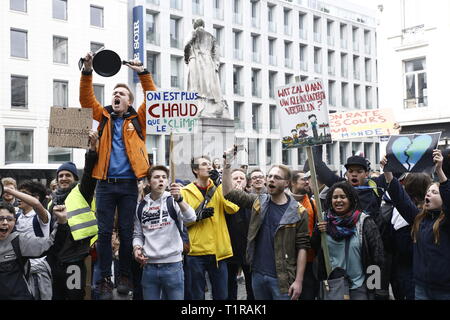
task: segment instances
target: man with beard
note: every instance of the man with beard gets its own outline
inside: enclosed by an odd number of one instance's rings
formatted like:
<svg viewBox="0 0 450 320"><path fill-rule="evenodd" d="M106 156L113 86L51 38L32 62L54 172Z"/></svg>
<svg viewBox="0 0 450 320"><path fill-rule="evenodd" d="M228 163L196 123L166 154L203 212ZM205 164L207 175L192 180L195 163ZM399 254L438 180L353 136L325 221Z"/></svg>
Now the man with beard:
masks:
<svg viewBox="0 0 450 320"><path fill-rule="evenodd" d="M234 156L234 149L224 152L223 193L226 199L236 204L241 208L252 209L247 240L247 261L250 265L252 270L252 284L255 300L298 300L301 293L306 261L306 250L310 248L310 239L308 231L308 219L305 208L284 191L290 185L291 175L291 170L283 165L275 165L269 170L267 178L267 194L248 194L240 190L233 189L230 168L230 163Z"/></svg>
<svg viewBox="0 0 450 320"><path fill-rule="evenodd" d="M98 136L97 132L91 131L89 135L90 141L90 148L85 156L85 166L81 183L78 183L78 176L77 169L74 163L70 162L63 163L57 170L57 182L58 186L53 200L49 205L49 211L53 214L54 207L58 205L64 205L67 211L68 223L61 225L58 230L65 232L64 240L56 242L49 251L47 259L51 267L53 280L53 300L83 300L85 294L86 276L87 272L84 260L88 256L92 237L96 236L98 231L97 223L95 215L95 209L92 205L96 183L96 179L91 177L93 168L97 160L96 144ZM79 274L81 279L78 285L68 286L68 278L72 277L75 273Z"/></svg>
<svg viewBox="0 0 450 320"><path fill-rule="evenodd" d="M308 226L309 234L311 237L315 226L317 209L314 200L311 199L312 192L309 179L303 171L297 170L293 171L290 189L292 197L302 205L306 210L308 214ZM318 294L319 286L318 281L315 279L312 266L315 255L313 248L307 250L307 260L303 284L303 289L299 300L315 300L315 298Z"/></svg>

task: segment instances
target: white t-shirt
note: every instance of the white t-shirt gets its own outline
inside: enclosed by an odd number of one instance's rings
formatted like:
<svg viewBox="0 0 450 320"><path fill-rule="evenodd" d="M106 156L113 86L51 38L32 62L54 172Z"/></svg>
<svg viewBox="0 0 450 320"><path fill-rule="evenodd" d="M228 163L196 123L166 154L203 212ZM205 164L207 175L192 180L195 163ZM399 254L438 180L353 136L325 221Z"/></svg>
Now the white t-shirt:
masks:
<svg viewBox="0 0 450 320"><path fill-rule="evenodd" d="M21 233L33 231L34 233L33 222L34 217L37 213L33 210L32 210L26 214L22 212L18 218L16 222L16 228L17 232ZM50 232L50 225L51 217L50 213L46 210L48 221L49 222L45 223L41 220L39 215L37 219L39 223L41 229L45 237L48 237ZM45 257L35 259L30 259L31 267L43 261L44 261Z"/></svg>

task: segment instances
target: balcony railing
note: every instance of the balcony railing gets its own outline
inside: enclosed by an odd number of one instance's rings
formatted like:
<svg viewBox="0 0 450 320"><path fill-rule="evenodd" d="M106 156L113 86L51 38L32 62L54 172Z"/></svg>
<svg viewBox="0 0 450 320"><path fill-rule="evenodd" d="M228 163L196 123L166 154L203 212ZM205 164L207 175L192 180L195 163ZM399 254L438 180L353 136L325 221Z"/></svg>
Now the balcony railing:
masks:
<svg viewBox="0 0 450 320"><path fill-rule="evenodd" d="M420 107L427 107L428 105L428 97L426 96L421 96L423 97L418 97L407 99L404 100L404 108L407 109L415 108Z"/></svg>
<svg viewBox="0 0 450 320"><path fill-rule="evenodd" d="M252 52L252 61L258 63L262 62L261 61L261 54L257 52Z"/></svg>
<svg viewBox="0 0 450 320"><path fill-rule="evenodd" d="M299 29L299 33L300 39L305 40L307 40L307 31L304 29Z"/></svg>
<svg viewBox="0 0 450 320"><path fill-rule="evenodd" d="M170 40L171 47L174 48L182 49L183 47L183 40L171 37Z"/></svg>
<svg viewBox="0 0 450 320"><path fill-rule="evenodd" d="M354 79L359 80L360 80L360 72L356 70L355 69L353 75L354 73Z"/></svg>
<svg viewBox="0 0 450 320"><path fill-rule="evenodd" d="M367 54L371 54L371 48L370 44L366 44L365 47L365 53Z"/></svg>
<svg viewBox="0 0 450 320"><path fill-rule="evenodd" d="M269 56L269 64L273 66L276 66L277 64L277 60L276 56L270 55Z"/></svg>
<svg viewBox="0 0 450 320"><path fill-rule="evenodd" d="M341 44L341 48L343 49L347 49L347 41L346 39L342 39L340 40Z"/></svg>
<svg viewBox="0 0 450 320"><path fill-rule="evenodd" d="M268 31L274 33L278 32L277 31L276 25L275 22L271 21L269 21L268 26Z"/></svg>
<svg viewBox="0 0 450 320"><path fill-rule="evenodd" d="M243 53L242 49L234 49L234 59L238 60L242 60L243 58Z"/></svg>
<svg viewBox="0 0 450 320"><path fill-rule="evenodd" d="M259 30L260 26L260 19L254 17L253 16L251 20L252 22L252 27L254 28L258 28Z"/></svg>
<svg viewBox="0 0 450 320"><path fill-rule="evenodd" d="M160 44L160 35L159 33L151 32L147 32L146 37L147 43L159 46Z"/></svg>
<svg viewBox="0 0 450 320"><path fill-rule="evenodd" d="M285 58L285 67L288 68L293 68L293 59L291 58Z"/></svg>
<svg viewBox="0 0 450 320"><path fill-rule="evenodd" d="M236 24L242 25L242 14L238 13L233 13L233 23Z"/></svg>
<svg viewBox="0 0 450 320"><path fill-rule="evenodd" d="M284 25L284 34L290 36L292 35L292 27L288 25Z"/></svg>
<svg viewBox="0 0 450 320"><path fill-rule="evenodd" d="M319 42L320 44L321 40L321 34L317 32L314 32L314 40L315 42Z"/></svg>
<svg viewBox="0 0 450 320"><path fill-rule="evenodd" d="M252 126L253 130L257 132L261 132L262 128L262 123L260 122L252 122Z"/></svg>
<svg viewBox="0 0 450 320"><path fill-rule="evenodd" d="M214 11L214 18L218 20L223 20L224 18L224 14L223 9L221 9L215 8Z"/></svg>
<svg viewBox="0 0 450 320"><path fill-rule="evenodd" d="M233 89L233 93L237 95L243 96L243 88L242 86L238 84L234 84Z"/></svg>
<svg viewBox="0 0 450 320"><path fill-rule="evenodd" d="M372 76L370 72L368 73L366 73L365 78L366 82L371 82L372 80Z"/></svg>
<svg viewBox="0 0 450 320"><path fill-rule="evenodd" d="M303 71L308 71L307 62L305 61L300 60L300 69Z"/></svg>
<svg viewBox="0 0 450 320"><path fill-rule="evenodd" d="M171 0L170 4L170 8L180 10L182 10L182 1L180 0Z"/></svg>
<svg viewBox="0 0 450 320"><path fill-rule="evenodd" d="M335 44L335 40L333 36L327 36L327 42L329 46L334 46Z"/></svg>
<svg viewBox="0 0 450 320"><path fill-rule="evenodd" d="M359 52L359 43L354 41L353 44L353 49L355 52Z"/></svg>
<svg viewBox="0 0 450 320"><path fill-rule="evenodd" d="M334 76L335 74L335 67L333 66L328 66L328 74Z"/></svg>
<svg viewBox="0 0 450 320"><path fill-rule="evenodd" d="M244 122L239 119L235 119L234 122L234 126L235 130L240 131L246 130L245 129L245 122Z"/></svg>
<svg viewBox="0 0 450 320"><path fill-rule="evenodd" d="M314 71L317 73L322 73L322 65L320 64L315 63L314 66Z"/></svg>

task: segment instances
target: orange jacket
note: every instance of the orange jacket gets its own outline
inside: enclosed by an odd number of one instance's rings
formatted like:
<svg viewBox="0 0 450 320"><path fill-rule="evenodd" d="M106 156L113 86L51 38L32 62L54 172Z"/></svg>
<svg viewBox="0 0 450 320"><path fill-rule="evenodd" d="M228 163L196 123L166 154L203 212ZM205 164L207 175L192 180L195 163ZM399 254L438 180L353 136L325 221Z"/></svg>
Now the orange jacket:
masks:
<svg viewBox="0 0 450 320"><path fill-rule="evenodd" d="M106 109L99 103L95 97L92 81L92 75L86 75L82 74L80 81L80 92L79 97L80 103L83 108L92 108L93 112L93 119L101 123L103 116L109 120L105 123L102 135L99 140L98 155L98 160L93 170L92 177L101 180L107 179L112 141L112 124L110 116ZM123 140L127 155L132 169L138 179L146 176L149 166L148 156L145 142L146 132L146 105L144 101L140 106L137 112L131 108L131 115L124 119L123 132ZM157 91L150 73L138 75L145 95L145 91ZM133 117L137 117L144 137L144 141L140 138L131 121Z"/></svg>
<svg viewBox="0 0 450 320"><path fill-rule="evenodd" d="M315 224L315 215L313 207L316 208L314 200L310 200L310 198L306 195L304 195L302 200L298 202L307 210L308 216L308 228L310 236L312 236L312 234ZM312 249L308 249L307 252L307 262L312 262L315 256L315 251Z"/></svg>

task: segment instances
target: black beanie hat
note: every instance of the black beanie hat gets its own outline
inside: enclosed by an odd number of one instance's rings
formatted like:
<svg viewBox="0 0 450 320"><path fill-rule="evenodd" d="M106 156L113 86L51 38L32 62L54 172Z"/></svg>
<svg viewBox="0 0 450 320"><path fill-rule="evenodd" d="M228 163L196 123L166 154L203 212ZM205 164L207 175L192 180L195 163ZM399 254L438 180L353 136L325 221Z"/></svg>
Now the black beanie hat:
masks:
<svg viewBox="0 0 450 320"><path fill-rule="evenodd" d="M74 176L75 180L79 180L78 175L77 169L74 163L72 162L65 162L58 168L56 173L58 177L58 175L60 171L67 171L71 172Z"/></svg>

